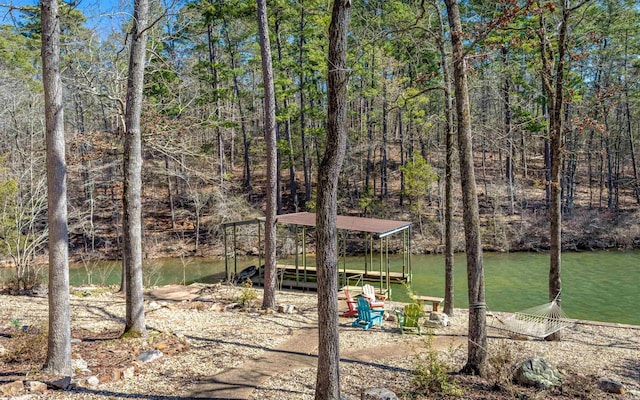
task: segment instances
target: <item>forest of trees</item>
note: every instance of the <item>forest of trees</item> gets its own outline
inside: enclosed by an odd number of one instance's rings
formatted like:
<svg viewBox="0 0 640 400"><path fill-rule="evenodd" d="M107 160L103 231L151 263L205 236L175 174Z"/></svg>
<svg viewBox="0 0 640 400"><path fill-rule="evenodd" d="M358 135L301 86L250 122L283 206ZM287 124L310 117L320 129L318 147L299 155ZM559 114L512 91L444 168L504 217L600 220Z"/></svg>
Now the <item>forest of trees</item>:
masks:
<svg viewBox="0 0 640 400"><path fill-rule="evenodd" d="M551 204L552 105L560 104L560 202L566 228L580 233L567 235L562 245L577 248L640 245L637 208L640 201L637 148L640 144L640 10L633 0L575 2L563 38L559 28L563 16L559 1L464 1L460 6L468 82L475 169L484 247L497 250L549 248L548 210ZM198 0L190 2L150 2L141 127L142 149L142 207L144 256L215 253L221 240L218 224L264 213L267 194L262 72L255 0ZM346 155L339 178L338 213L414 220L415 251L444 251L446 128L452 124L444 66L450 68L451 40L444 4L432 0L374 1L352 2L347 61L349 76ZM87 18L88 10L61 2L61 66L68 173L68 218L71 256L121 258L123 243L122 224L123 162L127 80L131 24L128 16L114 32L104 29L115 15L131 15L131 8ZM0 40L0 231L2 257L23 269L47 249L47 215L40 11L39 7L4 4ZM331 17L330 2L314 0L273 0L267 2L270 42L274 73L277 150L277 213L314 210L318 169L326 146L328 29ZM454 238L456 251L464 249L460 179L456 160L453 173ZM560 70L564 81L559 104L544 83ZM601 225L599 218L614 225Z"/></svg>
<svg viewBox="0 0 640 400"><path fill-rule="evenodd" d="M142 280L142 258L171 254L198 255L220 248L219 223L259 214L266 215L264 309L275 307L276 214L316 208L319 330L316 399L340 399L338 320L336 213L414 220L417 250L446 252L446 299L453 304L452 261L453 248L465 249L469 309L467 362L461 372L482 375L487 355L483 248L500 250L548 248L550 254L549 299L561 301L561 254L563 247L640 247L640 184L635 150L639 136L640 10L634 1L557 0L445 1L283 1L208 0L171 3L141 0L107 15L87 17L81 4L44 0L37 6L0 5L6 12L0 38L0 93L4 106L0 112L0 254L15 266L18 286L29 287L31 266L48 254L49 341L45 370L57 374L71 374L68 253L77 258L119 258L123 260L122 289L127 297L124 336L146 336ZM122 23L111 33L103 29L111 17ZM558 331L546 339L561 340Z"/></svg>

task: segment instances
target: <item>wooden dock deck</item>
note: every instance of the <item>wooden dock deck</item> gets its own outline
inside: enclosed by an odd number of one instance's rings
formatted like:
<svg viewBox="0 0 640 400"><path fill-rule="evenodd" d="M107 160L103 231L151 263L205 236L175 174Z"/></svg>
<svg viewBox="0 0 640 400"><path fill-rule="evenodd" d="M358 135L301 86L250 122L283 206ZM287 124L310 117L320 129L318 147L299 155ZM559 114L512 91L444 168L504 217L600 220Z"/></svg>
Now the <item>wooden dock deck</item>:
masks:
<svg viewBox="0 0 640 400"><path fill-rule="evenodd" d="M312 267L308 266L306 268L285 264L277 264L278 273L277 278L277 284L279 288L309 290L317 290L317 270L315 266ZM380 282L381 279L386 279L386 271L381 272L379 271L367 271L355 269L346 269L339 268L339 275L346 274L347 278L346 284L341 276L341 282L346 285L340 288L346 287L352 293L356 295L361 292L363 282ZM389 281L394 284L402 284L408 282L408 275L400 272L389 272ZM251 279L253 283L258 285L263 286L263 277L260 275L254 275Z"/></svg>
<svg viewBox="0 0 640 400"><path fill-rule="evenodd" d="M367 271L356 269L348 269L338 268L338 273L347 275L351 281L359 277L361 280L371 282L378 282L382 279L385 279L387 275L387 271ZM315 266L297 267L294 265L282 264L278 264L277 267L284 275L291 276L304 276L305 272L308 277L315 278L317 271ZM389 272L388 276L391 283L396 284L405 284L408 280L408 274L400 272Z"/></svg>

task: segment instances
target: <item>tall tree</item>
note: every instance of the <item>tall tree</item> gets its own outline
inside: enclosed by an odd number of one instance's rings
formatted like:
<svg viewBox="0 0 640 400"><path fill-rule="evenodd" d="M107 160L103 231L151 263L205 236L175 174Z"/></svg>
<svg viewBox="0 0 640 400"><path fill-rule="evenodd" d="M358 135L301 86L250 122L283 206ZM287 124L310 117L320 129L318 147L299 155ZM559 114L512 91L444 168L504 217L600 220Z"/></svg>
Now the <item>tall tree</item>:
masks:
<svg viewBox="0 0 640 400"><path fill-rule="evenodd" d="M436 39L440 54L442 72L444 87L445 115L445 146L446 150L445 167L445 252L445 301L444 312L451 317L454 315L454 254L453 231L453 163L454 150L453 111L453 101L449 68L448 62L446 57L444 24L438 3L434 2L434 7L438 17L438 35Z"/></svg>
<svg viewBox="0 0 640 400"><path fill-rule="evenodd" d="M125 334L140 335L146 335L142 277L142 240L141 201L142 181L141 174L142 170L141 131L140 123L142 110L145 58L149 11L149 5L148 0L135 0L133 20L130 36L131 40L127 86L125 120L124 165L123 216L124 250L123 259L126 278L126 309Z"/></svg>
<svg viewBox="0 0 640 400"><path fill-rule="evenodd" d="M456 109L463 207L463 216L466 246L469 313L468 332L468 351L466 364L461 372L482 375L487 355L486 320L486 308L484 288L484 281L483 260L480 233L479 210L474 170L470 110L469 97L463 40L464 36L462 28L459 6L457 0L445 0L449 21L452 46L452 59Z"/></svg>
<svg viewBox="0 0 640 400"><path fill-rule="evenodd" d="M267 167L266 176L267 180L266 197L265 244L265 275L263 303L262 308L275 308L276 268L276 215L277 203L276 194L277 188L276 165L277 157L275 101L274 83L267 14L266 7L266 0L258 0L258 24L260 39L264 93L264 122L266 149Z"/></svg>
<svg viewBox="0 0 640 400"><path fill-rule="evenodd" d="M549 300L557 299L559 305L561 301L560 294L562 288L561 275L562 180L561 176L563 157L563 134L564 101L565 81L567 62L568 24L571 13L581 6L586 2L582 2L571 8L569 0L558 0L559 23L557 34L557 43L551 44L547 31L547 24L544 12L544 6L538 2L540 17L540 26L538 32L540 41L541 69L542 84L548 105L549 113L549 135L551 170L549 182L550 190L550 247ZM546 340L561 340L560 331L548 336Z"/></svg>
<svg viewBox="0 0 640 400"><path fill-rule="evenodd" d="M346 126L348 77L346 63L348 26L350 16L351 0L334 0L331 23L329 29L329 37L327 93L327 132L325 154L319 167L318 182L316 225L317 258L318 266L318 305L319 347L315 400L340 400L338 313L338 297L337 293L338 281L337 259L338 255L336 223L337 215L337 194L339 173L345 156L347 133Z"/></svg>
<svg viewBox="0 0 640 400"><path fill-rule="evenodd" d="M57 0L46 0L41 2L41 12L42 42L41 53L43 65L43 80L45 100L46 148L49 240L49 327L47 356L44 368L47 372L62 375L72 375L69 291L66 172L62 84L60 76L60 30Z"/></svg>

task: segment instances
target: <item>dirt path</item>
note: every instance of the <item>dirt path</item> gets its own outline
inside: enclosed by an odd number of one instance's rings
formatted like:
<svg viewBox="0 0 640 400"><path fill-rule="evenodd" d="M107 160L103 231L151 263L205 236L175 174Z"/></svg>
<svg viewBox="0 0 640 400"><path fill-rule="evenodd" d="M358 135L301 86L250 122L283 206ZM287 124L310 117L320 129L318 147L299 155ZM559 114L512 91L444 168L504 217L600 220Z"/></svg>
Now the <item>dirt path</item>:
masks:
<svg viewBox="0 0 640 400"><path fill-rule="evenodd" d="M254 391L271 378L299 369L317 367L318 337L317 325L309 324L297 330L292 336L273 349L267 349L260 357L234 368L228 369L196 384L189 396L190 398L211 399L248 399ZM341 363L351 363L374 364L379 360L410 357L425 350L425 346L421 342L426 336L409 335L404 342L385 345L377 345L370 347L353 350L346 350L341 353ZM177 301L193 300L197 297L198 287L171 285L154 290L146 295L152 300ZM464 344L467 340L462 336L433 336L431 347L436 350L450 348Z"/></svg>
<svg viewBox="0 0 640 400"><path fill-rule="evenodd" d="M274 349L266 351L263 355L252 362L248 362L236 368L229 369L202 382L191 392L191 397L205 399L248 399L254 390L270 378L301 368L317 368L318 328L310 325L297 331L292 338L287 340ZM425 349L420 342L425 336L414 336L408 341L398 344L385 345L346 351L341 354L341 362L358 363L373 363L381 359L400 358L412 356ZM432 349L442 349L461 344L465 341L464 337L433 336Z"/></svg>

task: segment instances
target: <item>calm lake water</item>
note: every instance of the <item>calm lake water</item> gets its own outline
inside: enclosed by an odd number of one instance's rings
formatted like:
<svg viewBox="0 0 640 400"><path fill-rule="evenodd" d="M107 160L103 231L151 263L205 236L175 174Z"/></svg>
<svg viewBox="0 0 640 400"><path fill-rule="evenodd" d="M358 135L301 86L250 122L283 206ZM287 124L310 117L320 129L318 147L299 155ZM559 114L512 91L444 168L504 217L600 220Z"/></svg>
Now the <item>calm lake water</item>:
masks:
<svg viewBox="0 0 640 400"><path fill-rule="evenodd" d="M640 251L600 251L596 252L567 252L562 254L562 266L563 308L566 314L572 318L640 325L640 291ZM545 253L484 253L486 301L490 311L517 311L548 302L547 295L549 256ZM173 259L147 260L144 264L144 284L148 286L187 282L217 282L224 278L224 260L194 259ZM444 297L444 257L440 255L417 255L412 257L413 269L412 289L418 294ZM100 262L91 264L71 266L70 278L72 285L87 284L118 284L120 280L120 262ZM467 307L465 255L461 254L455 257L455 307L463 308ZM405 288L396 284L392 290L393 300L409 301ZM347 268L363 268L364 258L353 257L347 260ZM238 272L248 265L258 265L258 258L238 260ZM401 259L391 259L392 271L401 265ZM315 260L309 258L308 262L311 266ZM0 271L5 277L8 270ZM229 267L233 270L232 260ZM374 269L378 268L374 261Z"/></svg>

